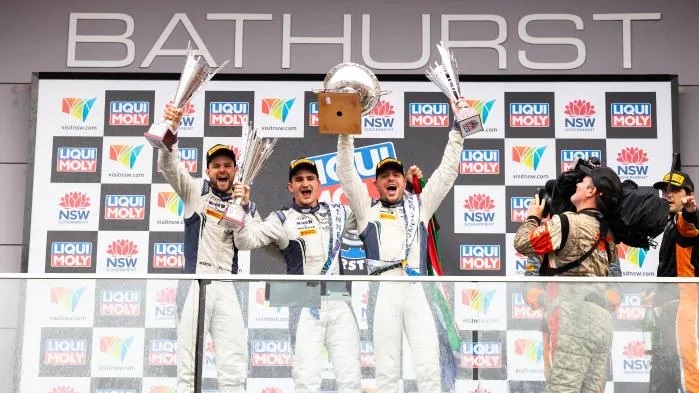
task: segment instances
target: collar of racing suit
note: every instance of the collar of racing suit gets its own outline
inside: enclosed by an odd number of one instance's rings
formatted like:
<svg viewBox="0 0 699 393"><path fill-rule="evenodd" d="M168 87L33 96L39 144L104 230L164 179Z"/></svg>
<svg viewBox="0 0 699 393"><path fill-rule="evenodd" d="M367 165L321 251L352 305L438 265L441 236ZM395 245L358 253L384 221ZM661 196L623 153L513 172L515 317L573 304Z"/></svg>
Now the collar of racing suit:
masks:
<svg viewBox="0 0 699 393"><path fill-rule="evenodd" d="M204 185L204 193L201 195L205 195L206 190L208 187L208 189L211 193L219 198L224 202L229 200L232 199L232 194L230 193L223 192L219 191L213 187L209 181L207 181Z"/></svg>
<svg viewBox="0 0 699 393"><path fill-rule="evenodd" d="M379 201L384 208L394 208L398 207L403 206L404 202L404 199L400 199L399 201L393 204L383 200L379 200Z"/></svg>
<svg viewBox="0 0 699 393"><path fill-rule="evenodd" d="M292 200L291 208L294 210L303 214L311 214L315 213L320 209L323 202L318 202L317 206L311 207L303 207L297 204L296 203L296 202Z"/></svg>

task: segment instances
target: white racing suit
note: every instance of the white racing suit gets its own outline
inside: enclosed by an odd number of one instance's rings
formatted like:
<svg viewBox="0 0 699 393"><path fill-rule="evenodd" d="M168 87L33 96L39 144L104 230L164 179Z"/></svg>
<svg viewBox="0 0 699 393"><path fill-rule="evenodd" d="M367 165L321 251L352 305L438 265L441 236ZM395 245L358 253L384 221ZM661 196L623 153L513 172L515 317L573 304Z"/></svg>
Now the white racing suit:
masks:
<svg viewBox="0 0 699 393"><path fill-rule="evenodd" d="M220 274L228 276L238 273L237 254L233 232L217 224L231 198L230 194L223 194L212 188L207 180L193 178L180 163L177 152L177 147L173 147L173 152L159 151L159 165L165 178L183 202L185 227L184 242L185 265L183 271L187 274ZM211 333L214 342L219 393L244 393L247 374L247 344L242 313L234 282L213 281L206 289L204 330ZM195 366L194 361L199 298L198 293L198 282L181 280L177 296L187 295L179 314L177 345L177 365L178 393L190 393L194 391ZM181 303L178 298L178 309Z"/></svg>
<svg viewBox="0 0 699 393"><path fill-rule="evenodd" d="M258 248L273 243L282 251L287 267L287 274L322 274L343 274L339 257L343 233L349 229L357 229L352 210L342 205L321 203L313 208L303 208L294 204L289 208L273 212L262 222L251 220L248 215L244 228L237 234L237 245L242 249ZM294 349L293 374L296 393L321 392L322 348L327 348L333 367L340 393L361 393L360 344L358 326L350 305L346 301L321 298L320 310L313 308L290 309L291 344Z"/></svg>
<svg viewBox="0 0 699 393"><path fill-rule="evenodd" d="M357 228L365 249L369 274L396 275L427 275L427 226L430 219L450 190L458 175L458 167L464 139L458 131L451 131L442 161L419 195L405 195L402 201L392 206L371 199L354 166L353 137L344 135L340 136L338 141L337 174L357 221ZM382 282L379 286L372 319L374 347L377 393L397 393L400 374L402 338L404 330L411 350L419 391L425 393L441 392L453 388L442 384L443 369L439 362L453 356L444 349L445 333L434 317L436 312L433 303L428 301L422 283ZM452 376L444 379L444 384L454 383Z"/></svg>

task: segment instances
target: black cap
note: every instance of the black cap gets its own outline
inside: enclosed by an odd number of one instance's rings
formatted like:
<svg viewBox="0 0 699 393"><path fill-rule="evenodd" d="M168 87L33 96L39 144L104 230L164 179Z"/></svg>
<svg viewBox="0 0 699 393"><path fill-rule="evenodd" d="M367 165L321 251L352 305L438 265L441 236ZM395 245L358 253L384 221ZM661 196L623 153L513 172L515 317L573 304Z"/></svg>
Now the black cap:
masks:
<svg viewBox="0 0 699 393"><path fill-rule="evenodd" d="M593 185L597 188L598 194L609 210L615 210L620 202L622 195L622 184L620 179L616 173L609 167L602 166L591 168L584 166L580 166L580 170L587 176L591 177Z"/></svg>
<svg viewBox="0 0 699 393"><path fill-rule="evenodd" d="M300 158L295 160L290 163L289 168L289 181L291 181L292 177L301 170L307 170L319 177L319 173L316 165L313 161L306 158Z"/></svg>
<svg viewBox="0 0 699 393"><path fill-rule="evenodd" d="M213 158L220 155L224 155L231 158L234 162L234 166L237 166L235 153L230 146L225 145L221 144L216 144L207 150L206 157L207 168Z"/></svg>
<svg viewBox="0 0 699 393"><path fill-rule="evenodd" d="M662 181L656 182L652 187L659 190L666 190L668 186L673 186L678 188L682 188L689 192L693 192L694 186L692 181L688 174L678 171L671 171L664 176Z"/></svg>
<svg viewBox="0 0 699 393"><path fill-rule="evenodd" d="M376 167L375 175L378 176L382 172L389 169L394 169L402 173L405 173L404 168L401 162L394 158L388 157L379 162Z"/></svg>

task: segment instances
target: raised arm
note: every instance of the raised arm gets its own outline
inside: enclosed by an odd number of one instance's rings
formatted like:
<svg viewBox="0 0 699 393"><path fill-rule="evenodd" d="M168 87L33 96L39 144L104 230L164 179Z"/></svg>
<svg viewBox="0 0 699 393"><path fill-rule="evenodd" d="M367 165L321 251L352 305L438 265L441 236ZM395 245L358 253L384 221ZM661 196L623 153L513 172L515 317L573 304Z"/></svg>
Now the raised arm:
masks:
<svg viewBox="0 0 699 393"><path fill-rule="evenodd" d="M338 140L337 164L336 172L342 188L349 201L349 205L353 212L356 220L357 230L360 233L368 226L368 211L371 206L371 199L366 188L358 174L355 168L354 161L354 143L352 135L339 135Z"/></svg>
<svg viewBox="0 0 699 393"><path fill-rule="evenodd" d="M439 166L428 180L421 194L422 204L422 208L424 213L423 217L431 217L438 208L445 197L452 188L459 174L458 170L464 139L459 131L453 130L449 132L449 139Z"/></svg>

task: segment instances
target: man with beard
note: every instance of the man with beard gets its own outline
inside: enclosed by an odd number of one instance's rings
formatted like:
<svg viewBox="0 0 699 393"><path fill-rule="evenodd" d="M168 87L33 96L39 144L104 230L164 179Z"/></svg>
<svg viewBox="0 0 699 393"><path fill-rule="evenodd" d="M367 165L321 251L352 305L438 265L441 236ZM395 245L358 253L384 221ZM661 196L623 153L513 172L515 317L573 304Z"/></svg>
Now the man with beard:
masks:
<svg viewBox="0 0 699 393"><path fill-rule="evenodd" d="M338 178L356 218L358 231L365 249L369 274L394 276L427 275L427 256L426 247L428 222L452 187L458 175L458 169L464 138L455 126L449 134L449 140L440 164L423 189L421 194L405 194L406 180L402 163L394 158L385 158L377 164L374 181L380 196L379 200L372 200L354 165L354 149L353 136L341 135L338 140L337 169ZM413 367L416 373L419 391L425 393L442 392L453 388L453 376L446 378L443 386L441 379L443 369L440 365L440 345L445 341L444 329L440 329L434 317L433 305L428 302L422 284L418 282L381 282L376 296L369 297L376 303L369 325L373 330L373 337L376 372L375 378L378 393L397 393L400 375L402 338L404 330L413 356ZM458 110L452 101L456 122L462 121L476 114L470 108Z"/></svg>
<svg viewBox="0 0 699 393"><path fill-rule="evenodd" d="M247 216L244 226L236 235L237 245L242 249L255 249L274 243L282 253L287 267L287 274L304 275L335 275L344 273L340 257L343 235L347 230L356 230L356 222L351 209L344 205L319 202L320 184L317 167L312 160L300 158L290 162L287 188L293 197L290 207L273 212L263 221L256 221ZM335 300L322 296L320 308L291 308L290 313L291 343L294 350L293 375L296 393L320 393L323 346L327 349L334 368L339 393L361 393L360 344L358 326L350 305L344 300ZM345 282L322 282L323 289L346 292Z"/></svg>
<svg viewBox="0 0 699 393"><path fill-rule="evenodd" d="M210 180L192 177L180 163L176 144L171 151L159 150L158 163L164 177L184 203L184 246L185 262L183 274L220 274L228 276L238 273L238 250L235 245L233 232L218 223L232 199L240 197L247 201L248 195L240 184L234 186L233 182L237 167L235 153L229 146L219 144L210 148L206 154L206 173ZM217 280L206 286L204 321L205 332L210 332L214 340L219 393L244 393L247 374L247 344L242 313L234 282ZM198 308L198 282L182 281L187 286L180 286L177 296L186 293L186 299L179 315L177 347L177 365L178 393L193 393L195 375L194 358ZM166 109L164 118L179 124L183 114L182 110L169 105ZM249 207L254 213L254 206Z"/></svg>
<svg viewBox="0 0 699 393"><path fill-rule="evenodd" d="M699 368L698 364L699 340L697 336L699 309L699 291L695 283L679 283L675 286L670 284L659 284L657 293L644 300L650 304L654 300L657 307L657 331L652 344L652 365L650 377L650 393L657 393L670 391L691 392L699 392ZM699 220L694 193L694 185L688 174L673 169L663 177L662 181L656 182L653 187L661 191L663 197L669 202L670 213L660 249L659 261L657 277L699 277L699 232L696 227ZM652 308L646 312L655 312Z"/></svg>

